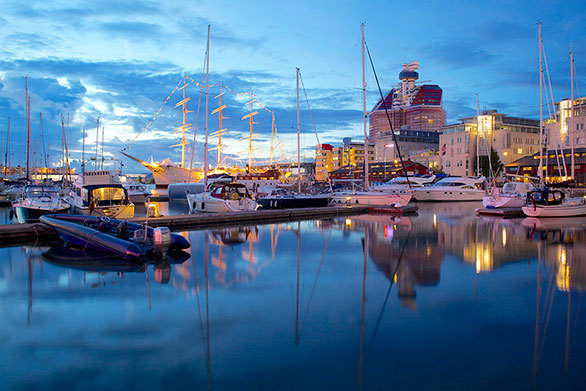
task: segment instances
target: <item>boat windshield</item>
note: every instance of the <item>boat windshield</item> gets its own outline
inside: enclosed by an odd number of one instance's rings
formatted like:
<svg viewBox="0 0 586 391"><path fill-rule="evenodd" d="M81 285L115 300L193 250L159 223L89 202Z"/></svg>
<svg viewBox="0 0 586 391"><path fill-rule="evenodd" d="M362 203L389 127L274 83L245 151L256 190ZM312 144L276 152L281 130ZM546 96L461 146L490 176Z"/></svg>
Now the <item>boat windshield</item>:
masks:
<svg viewBox="0 0 586 391"><path fill-rule="evenodd" d="M434 185L434 186L439 187L457 187L464 186L467 184L460 182L439 182Z"/></svg>

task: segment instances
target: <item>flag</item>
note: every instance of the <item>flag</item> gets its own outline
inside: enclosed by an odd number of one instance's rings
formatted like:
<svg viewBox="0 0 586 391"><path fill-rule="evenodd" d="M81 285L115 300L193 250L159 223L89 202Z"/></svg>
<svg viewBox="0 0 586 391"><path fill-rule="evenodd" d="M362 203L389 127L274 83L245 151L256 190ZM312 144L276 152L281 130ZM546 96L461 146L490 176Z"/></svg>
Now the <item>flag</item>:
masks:
<svg viewBox="0 0 586 391"><path fill-rule="evenodd" d="M446 151L446 144L444 143L441 148L441 155L445 155Z"/></svg>

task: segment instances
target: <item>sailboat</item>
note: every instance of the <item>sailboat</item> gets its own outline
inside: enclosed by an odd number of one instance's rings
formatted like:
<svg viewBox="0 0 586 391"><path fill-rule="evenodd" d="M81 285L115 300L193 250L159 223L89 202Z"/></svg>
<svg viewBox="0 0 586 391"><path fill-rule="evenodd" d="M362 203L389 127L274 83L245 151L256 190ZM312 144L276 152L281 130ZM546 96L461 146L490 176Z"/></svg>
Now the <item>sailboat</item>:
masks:
<svg viewBox="0 0 586 391"><path fill-rule="evenodd" d="M368 146L367 127L366 120L367 116L366 111L366 90L365 67L365 55L364 48L365 44L364 35L364 24L361 24L362 63L362 71L363 113L364 141L365 158L364 156L364 191L357 191L351 190L335 192L331 202L334 204L361 204L382 205L405 206L410 202L412 195L410 191L407 193L397 193L374 191L369 190Z"/></svg>
<svg viewBox="0 0 586 391"><path fill-rule="evenodd" d="M298 187L298 194L283 194L280 192L271 192L257 199L258 204L264 209L306 208L315 207L325 207L329 205L332 198L332 194L302 194L301 190L300 145L300 116L299 93L299 68L296 68L296 79L297 87L296 91L297 95L297 120L298 164L298 177L297 181Z"/></svg>
<svg viewBox="0 0 586 391"><path fill-rule="evenodd" d="M544 52L542 47L541 22L538 22L539 55L540 100L540 148L539 171L540 185L543 189L527 193L527 204L521 208L525 214L530 217L569 217L582 216L586 215L586 200L581 197L566 197L565 193L559 190L552 190L548 189L544 186L543 175L543 146L542 148L543 110L542 104L543 96L543 86L544 78L542 60ZM561 159L566 159L563 155Z"/></svg>

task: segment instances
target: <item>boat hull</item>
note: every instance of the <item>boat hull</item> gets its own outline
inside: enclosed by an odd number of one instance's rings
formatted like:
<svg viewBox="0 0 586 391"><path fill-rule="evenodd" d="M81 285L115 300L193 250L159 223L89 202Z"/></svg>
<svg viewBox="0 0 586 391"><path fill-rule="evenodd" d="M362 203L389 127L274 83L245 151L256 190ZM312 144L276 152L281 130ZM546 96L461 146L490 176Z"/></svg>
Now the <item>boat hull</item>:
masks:
<svg viewBox="0 0 586 391"><path fill-rule="evenodd" d="M189 206L191 212L198 212L221 213L233 212L252 211L256 210L258 206L256 202L249 198L244 198L237 200L224 200L202 194L189 194L187 198Z"/></svg>
<svg viewBox="0 0 586 391"><path fill-rule="evenodd" d="M287 195L281 196L259 198L257 201L262 209L286 209L307 208L326 207L329 205L332 198L331 196L304 196Z"/></svg>
<svg viewBox="0 0 586 391"><path fill-rule="evenodd" d="M119 219L134 218L134 204L130 203L132 204L125 205L106 207L97 207L90 211L90 208L86 207L72 206L72 210L74 214L78 214L86 216L102 216L111 217Z"/></svg>
<svg viewBox="0 0 586 391"><path fill-rule="evenodd" d="M23 224L27 223L38 222L41 216L49 214L66 213L69 209L69 205L58 208L37 208L15 205L14 208L14 213L19 224Z"/></svg>
<svg viewBox="0 0 586 391"><path fill-rule="evenodd" d="M430 189L415 189L413 192L413 196L417 202L438 202L447 201L451 202L466 201L482 201L486 194L484 190L470 189L461 189L443 190L428 188Z"/></svg>
<svg viewBox="0 0 586 391"><path fill-rule="evenodd" d="M485 196L482 200L484 207L489 209L494 208L518 208L524 206L526 202L526 197L512 197L496 196L498 197L492 196Z"/></svg>
<svg viewBox="0 0 586 391"><path fill-rule="evenodd" d="M382 205L405 206L412 200L412 194L394 194L378 192L336 192L330 204L348 204L352 205L356 204L363 205Z"/></svg>
<svg viewBox="0 0 586 391"><path fill-rule="evenodd" d="M529 205L523 206L522 209L525 214L530 217L571 217L582 216L586 215L586 204L582 203L577 205L567 204L565 203L560 205L547 205L549 206L535 205L537 206Z"/></svg>

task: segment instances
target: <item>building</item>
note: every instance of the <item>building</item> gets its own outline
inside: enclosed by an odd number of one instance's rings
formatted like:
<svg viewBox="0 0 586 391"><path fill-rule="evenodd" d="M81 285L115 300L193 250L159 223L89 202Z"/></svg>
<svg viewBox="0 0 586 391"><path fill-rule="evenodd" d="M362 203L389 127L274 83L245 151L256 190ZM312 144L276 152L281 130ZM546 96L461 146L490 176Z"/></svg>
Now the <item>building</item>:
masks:
<svg viewBox="0 0 586 391"><path fill-rule="evenodd" d="M420 77L416 71L419 67L417 60L407 64L403 64L403 68L399 75L401 82L396 88L391 89L384 99L379 100L369 114L369 138L371 142L377 141L379 134L390 130L389 119L392 124L392 129L399 129L405 125L414 130L431 131L439 132L445 124L446 115L442 105L442 89L437 85L415 85L415 81ZM387 119L387 111L389 116Z"/></svg>
<svg viewBox="0 0 586 391"><path fill-rule="evenodd" d="M586 146L586 132L585 128L586 118L586 98L574 99L572 108L572 101L568 99L563 100L555 104L555 114L554 118L546 120L544 125L547 150L552 151L564 149L571 157L565 167L566 172L563 172L562 177L572 177L572 172L571 168L572 162L571 158L572 140L574 149L583 148ZM574 177L578 179L576 171L576 155L574 159L575 169ZM584 183L585 178L580 178L579 182Z"/></svg>
<svg viewBox="0 0 586 391"><path fill-rule="evenodd" d="M563 154L558 149L550 150L542 155L543 178L546 183L558 183L567 181L569 177L568 173L571 171L571 149L565 148ZM506 174L524 176L535 178L539 177L539 152L532 155L524 157L507 165L506 166ZM578 187L586 187L586 147L583 145L574 149L575 185Z"/></svg>
<svg viewBox="0 0 586 391"><path fill-rule="evenodd" d="M495 150L504 166L525 156L531 155L539 151L539 121L525 118L511 117L493 110L488 110L477 116L461 119L459 124L445 126L439 140L442 171L450 175L470 176L475 174L477 156L486 156L490 154L491 148Z"/></svg>
<svg viewBox="0 0 586 391"><path fill-rule="evenodd" d="M433 131L415 130L405 126L394 132L394 138L392 132L388 130L380 133L374 147L375 149L375 158L377 162L388 162L393 161L399 158L395 142L396 138L403 160L412 155L416 155L425 151L439 151L439 139L440 133Z"/></svg>
<svg viewBox="0 0 586 391"><path fill-rule="evenodd" d="M333 146L329 144L319 144L316 146L315 167L315 179L318 181L323 181L327 180L327 173L333 171Z"/></svg>

